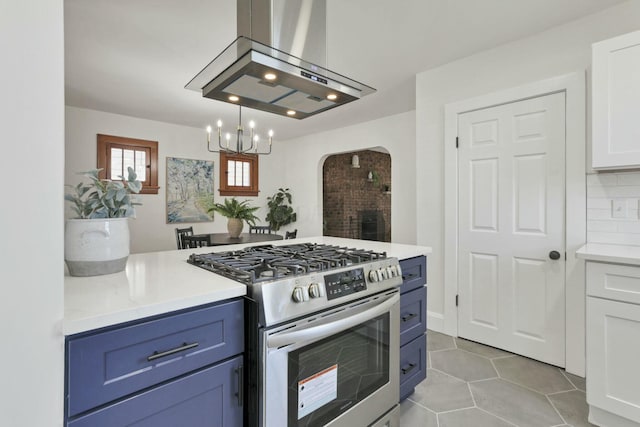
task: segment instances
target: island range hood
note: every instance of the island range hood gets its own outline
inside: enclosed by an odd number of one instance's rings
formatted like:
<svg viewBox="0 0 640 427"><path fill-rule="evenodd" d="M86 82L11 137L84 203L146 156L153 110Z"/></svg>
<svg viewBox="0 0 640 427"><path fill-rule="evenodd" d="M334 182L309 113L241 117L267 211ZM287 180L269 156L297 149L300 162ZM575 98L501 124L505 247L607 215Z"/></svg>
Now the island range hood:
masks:
<svg viewBox="0 0 640 427"><path fill-rule="evenodd" d="M212 61L184 87L201 92L204 97L299 119L303 119L358 99L376 91L373 88L326 69L326 0L237 0L238 38Z"/></svg>

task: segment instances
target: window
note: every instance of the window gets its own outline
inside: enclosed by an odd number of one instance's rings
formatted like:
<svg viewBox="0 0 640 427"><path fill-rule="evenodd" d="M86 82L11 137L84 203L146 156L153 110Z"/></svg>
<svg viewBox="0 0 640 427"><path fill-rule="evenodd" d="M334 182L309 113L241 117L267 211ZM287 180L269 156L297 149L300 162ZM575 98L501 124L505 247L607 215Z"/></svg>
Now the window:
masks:
<svg viewBox="0 0 640 427"><path fill-rule="evenodd" d="M224 196L258 196L258 155L252 155L230 154L222 152L220 155L220 194Z"/></svg>
<svg viewBox="0 0 640 427"><path fill-rule="evenodd" d="M158 194L158 179L157 175L158 167L158 142L107 135L97 134L97 167L101 169L99 177L103 179L119 180L121 175L126 178L128 167L132 167L137 175L137 179L143 183L141 194Z"/></svg>

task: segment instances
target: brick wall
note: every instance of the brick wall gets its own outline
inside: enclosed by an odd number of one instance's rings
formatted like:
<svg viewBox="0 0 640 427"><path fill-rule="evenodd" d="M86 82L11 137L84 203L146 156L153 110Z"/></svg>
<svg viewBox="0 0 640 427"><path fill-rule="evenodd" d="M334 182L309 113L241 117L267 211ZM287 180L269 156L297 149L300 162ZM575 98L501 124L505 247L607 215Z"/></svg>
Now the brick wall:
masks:
<svg viewBox="0 0 640 427"><path fill-rule="evenodd" d="M391 187L391 159L389 154L366 150L363 151L334 155L327 158L323 166L323 203L324 235L357 239L361 238L360 223L362 212L376 210L381 212L384 222L384 241L391 242L391 195L385 186ZM360 168L351 168L351 161L354 154L359 156ZM376 183L368 181L369 171L377 173L380 182Z"/></svg>

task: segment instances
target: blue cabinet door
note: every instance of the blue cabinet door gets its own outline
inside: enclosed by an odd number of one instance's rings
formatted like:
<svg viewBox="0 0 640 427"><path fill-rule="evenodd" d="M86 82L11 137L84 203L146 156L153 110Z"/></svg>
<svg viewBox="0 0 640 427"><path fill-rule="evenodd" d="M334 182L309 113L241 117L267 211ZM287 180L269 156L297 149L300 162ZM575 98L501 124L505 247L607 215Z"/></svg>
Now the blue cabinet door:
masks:
<svg viewBox="0 0 640 427"><path fill-rule="evenodd" d="M423 286L401 295L400 322L400 345L403 346L426 332L426 314L427 288Z"/></svg>
<svg viewBox="0 0 640 427"><path fill-rule="evenodd" d="M243 426L241 381L242 357L238 356L227 361L182 377L117 402L88 414L79 416L67 423L67 427L122 427L126 426L145 427L239 427Z"/></svg>
<svg viewBox="0 0 640 427"><path fill-rule="evenodd" d="M404 293L417 288L423 286L427 283L426 258L425 256L419 256L417 257L400 260L400 264L402 271L403 284L401 285L400 292Z"/></svg>
<svg viewBox="0 0 640 427"><path fill-rule="evenodd" d="M116 327L88 335L68 338L67 355L68 361L67 382L68 416L74 416L113 401L239 354L243 352L244 342L243 327L244 323L243 300L232 300L210 306L199 307L189 311Z"/></svg>
<svg viewBox="0 0 640 427"><path fill-rule="evenodd" d="M426 335L423 334L411 342L401 347L400 352L400 401L406 399L409 395L413 393L415 386L425 379L427 370L426 365Z"/></svg>

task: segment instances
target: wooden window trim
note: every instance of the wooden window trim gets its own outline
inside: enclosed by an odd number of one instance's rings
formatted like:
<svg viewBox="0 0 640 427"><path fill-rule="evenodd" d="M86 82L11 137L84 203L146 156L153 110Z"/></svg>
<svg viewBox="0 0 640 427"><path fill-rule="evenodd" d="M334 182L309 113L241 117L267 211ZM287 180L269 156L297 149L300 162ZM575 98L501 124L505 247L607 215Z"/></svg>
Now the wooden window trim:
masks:
<svg viewBox="0 0 640 427"><path fill-rule="evenodd" d="M258 196L259 190L259 176L258 172L259 168L258 156L249 154L237 154L220 152L220 186L219 193L223 196ZM249 187L237 186L231 186L227 185L227 166L229 160L247 162L250 164L250 178L251 184Z"/></svg>
<svg viewBox="0 0 640 427"><path fill-rule="evenodd" d="M158 194L159 187L158 184L158 142L154 141L122 137L110 135L97 134L97 167L101 170L98 176L102 179L106 179L110 174L110 152L111 146L124 147L140 151L144 150L149 153L147 166L148 176L147 181L143 182L143 187L139 194Z"/></svg>

